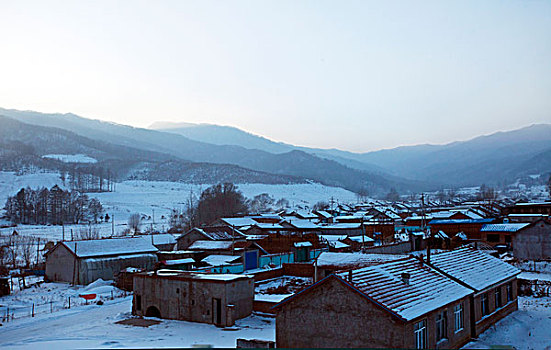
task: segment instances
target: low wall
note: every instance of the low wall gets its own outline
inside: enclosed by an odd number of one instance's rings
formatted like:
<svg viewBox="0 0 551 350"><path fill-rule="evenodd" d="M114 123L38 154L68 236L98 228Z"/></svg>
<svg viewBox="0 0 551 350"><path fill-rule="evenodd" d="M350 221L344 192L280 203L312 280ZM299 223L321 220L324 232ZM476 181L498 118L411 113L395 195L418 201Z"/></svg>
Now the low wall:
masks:
<svg viewBox="0 0 551 350"><path fill-rule="evenodd" d="M254 280L255 282L280 277L284 275L284 271L283 267L278 267L280 268L271 269L249 274L254 276Z"/></svg>
<svg viewBox="0 0 551 350"><path fill-rule="evenodd" d="M253 311L260 312L262 313L275 315L277 313L271 308L277 304L277 302L261 301L254 300L253 305Z"/></svg>

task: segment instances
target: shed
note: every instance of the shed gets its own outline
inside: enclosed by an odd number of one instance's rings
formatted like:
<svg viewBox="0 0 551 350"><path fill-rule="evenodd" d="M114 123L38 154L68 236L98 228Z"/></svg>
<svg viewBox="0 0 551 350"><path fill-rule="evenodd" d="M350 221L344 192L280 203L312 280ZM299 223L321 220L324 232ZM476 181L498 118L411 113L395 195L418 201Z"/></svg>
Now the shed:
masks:
<svg viewBox="0 0 551 350"><path fill-rule="evenodd" d="M157 261L157 248L151 244L151 237L143 236L129 238L120 238L93 240L71 241L58 242L51 250L46 253L46 278L52 281L69 282L75 284L89 284L97 279L112 280L117 273L128 267L151 269Z"/></svg>

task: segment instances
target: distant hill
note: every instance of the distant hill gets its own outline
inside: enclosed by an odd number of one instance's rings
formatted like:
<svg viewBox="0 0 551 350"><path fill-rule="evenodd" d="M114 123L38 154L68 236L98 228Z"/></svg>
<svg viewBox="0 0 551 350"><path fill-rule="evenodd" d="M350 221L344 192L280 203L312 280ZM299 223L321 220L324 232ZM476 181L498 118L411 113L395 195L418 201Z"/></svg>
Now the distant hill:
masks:
<svg viewBox="0 0 551 350"><path fill-rule="evenodd" d="M418 181L405 180L395 176L385 176L379 173L365 171L351 168L335 161L331 161L299 151L295 151L277 154L255 149L249 149L239 146L224 146L195 141L181 135L153 130L137 128L78 117L73 114L44 114L36 112L0 109L0 113L23 122L36 125L61 128L94 140L170 155L179 159L194 162L224 164L232 164L255 171L294 177L304 178L319 182L323 184L342 187L353 191L368 190L371 195L381 195L386 193L394 187L402 191L428 189L428 185ZM296 162L301 155L307 162ZM247 182L255 182L252 178Z"/></svg>
<svg viewBox="0 0 551 350"><path fill-rule="evenodd" d="M109 170L119 179L130 179L180 181L199 184L206 183L229 182L239 183L246 182L273 184L306 183L305 179L297 177L271 174L228 164L216 164L192 162L179 159L169 154L128 147L91 139L60 128L48 127L28 124L0 115L0 170L9 171L18 171L22 168L31 166L62 171L68 171L75 166L83 169L88 173L95 173L100 169ZM99 162L91 164L68 164L60 160L42 157L48 154L74 154L76 153L86 155Z"/></svg>
<svg viewBox="0 0 551 350"><path fill-rule="evenodd" d="M206 124L165 124L152 124L152 129L162 125L164 130L185 135L197 141L216 140L219 144L238 145L249 148L270 149L277 153L287 150L301 150L315 156L332 160L348 167L383 175L392 174L398 177L421 181L427 181L436 186L451 186L478 185L482 183L492 184L515 181L518 177L530 174L548 173L551 169L551 124L539 124L512 131L495 133L490 135L477 137L467 141L455 142L443 145L426 145L408 146L366 153L356 153L333 149L323 149L309 148L274 142L262 137L254 135L232 127L223 127Z"/></svg>

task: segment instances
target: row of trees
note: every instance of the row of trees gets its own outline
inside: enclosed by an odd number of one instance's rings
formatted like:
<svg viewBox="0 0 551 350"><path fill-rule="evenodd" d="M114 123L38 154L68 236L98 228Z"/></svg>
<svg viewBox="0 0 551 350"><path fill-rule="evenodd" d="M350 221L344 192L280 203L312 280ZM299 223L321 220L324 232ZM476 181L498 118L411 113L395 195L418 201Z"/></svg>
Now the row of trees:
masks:
<svg viewBox="0 0 551 350"><path fill-rule="evenodd" d="M37 189L23 188L14 196L8 197L5 205L6 215L12 222L19 224L78 224L86 221L95 223L102 216L103 208L99 200L92 198L77 191L66 191L55 185L51 189L43 188Z"/></svg>
<svg viewBox="0 0 551 350"><path fill-rule="evenodd" d="M110 192L114 191L115 182L114 181L114 176L112 172L101 167L93 166L74 165L67 170L60 171L60 177L64 184L66 184L69 188L83 192Z"/></svg>

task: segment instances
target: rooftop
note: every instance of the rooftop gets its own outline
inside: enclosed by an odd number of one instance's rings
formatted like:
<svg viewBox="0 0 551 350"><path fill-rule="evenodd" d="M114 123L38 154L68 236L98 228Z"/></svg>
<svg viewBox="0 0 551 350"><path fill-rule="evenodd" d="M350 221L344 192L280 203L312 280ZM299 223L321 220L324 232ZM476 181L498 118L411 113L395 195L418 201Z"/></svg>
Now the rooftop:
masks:
<svg viewBox="0 0 551 350"><path fill-rule="evenodd" d="M452 251L433 255L431 258L431 265L454 278L461 281L475 290L480 291L500 282L514 277L520 273L520 270L490 255L474 249L466 247Z"/></svg>
<svg viewBox="0 0 551 350"><path fill-rule="evenodd" d="M139 237L125 238L118 238L94 240L66 241L61 243L69 249L72 253L81 258L119 255L123 255L143 253L154 253L159 250L151 243L151 236L137 236Z"/></svg>

